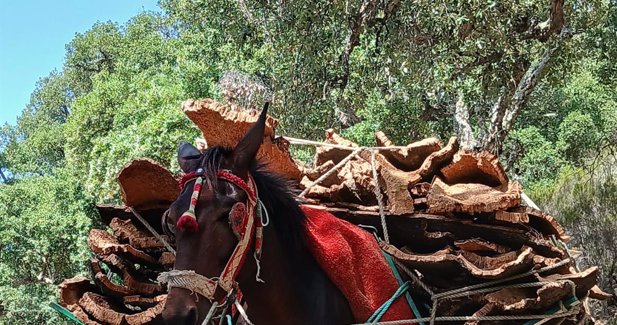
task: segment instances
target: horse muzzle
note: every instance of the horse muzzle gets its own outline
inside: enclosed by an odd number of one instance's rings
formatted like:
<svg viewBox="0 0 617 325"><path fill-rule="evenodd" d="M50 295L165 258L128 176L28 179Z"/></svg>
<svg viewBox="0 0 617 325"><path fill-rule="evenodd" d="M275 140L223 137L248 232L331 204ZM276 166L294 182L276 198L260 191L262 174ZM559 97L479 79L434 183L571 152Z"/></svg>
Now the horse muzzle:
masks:
<svg viewBox="0 0 617 325"><path fill-rule="evenodd" d="M205 314L200 316L199 309L199 304L204 304L202 310L207 310L207 301L193 293L185 289L179 288L171 288L168 295L162 314L165 323L171 325L197 325L200 317L205 318Z"/></svg>

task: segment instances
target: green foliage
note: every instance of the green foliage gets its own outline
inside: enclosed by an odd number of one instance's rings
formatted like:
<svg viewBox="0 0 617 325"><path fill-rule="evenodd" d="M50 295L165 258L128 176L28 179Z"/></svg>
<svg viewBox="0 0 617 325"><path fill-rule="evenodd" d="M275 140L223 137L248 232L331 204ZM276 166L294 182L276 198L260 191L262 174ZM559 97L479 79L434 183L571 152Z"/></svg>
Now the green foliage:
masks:
<svg viewBox="0 0 617 325"><path fill-rule="evenodd" d="M66 319L48 306L50 302L57 302L56 293L57 289L53 286L46 284L38 283L40 284L33 284L14 286L0 286L0 303L4 308L3 314L0 317L0 324L4 325L17 324L40 324L71 325L75 324Z"/></svg>
<svg viewBox="0 0 617 325"><path fill-rule="evenodd" d="M598 281L599 286L609 293L616 287L617 265L617 238L615 234L617 230L617 160L615 156L601 153L598 162L593 169L570 169L562 173L548 186L533 189L529 192L530 196L548 212L558 217L560 221L573 236L570 247L585 251L584 257L578 259L578 263L581 268L585 268L598 265L600 269ZM615 307L606 302L595 302L595 309L596 315L607 321L607 325L617 321Z"/></svg>
<svg viewBox="0 0 617 325"><path fill-rule="evenodd" d="M597 144L599 140L600 133L592 118L589 114L582 113L579 111L574 111L569 113L559 126L557 147L564 155L567 159L573 162L579 162L591 152Z"/></svg>
<svg viewBox="0 0 617 325"><path fill-rule="evenodd" d="M57 283L63 279L84 271L84 262L89 256L86 247L86 234L91 225L88 215L92 215L92 202L86 200L83 195L83 188L79 180L66 171L57 171L57 176L35 176L19 180L10 185L0 185L0 253L0 297L6 312L0 316L0 322L12 323L19 322L43 323L50 318L56 320L55 312L43 307L54 298L54 286L48 283Z"/></svg>
<svg viewBox="0 0 617 325"><path fill-rule="evenodd" d="M543 54L548 40L541 37L551 12L547 3L532 1L498 3L475 0L464 2L405 1L390 9L389 2L373 2L377 9L358 23L359 11L365 2L293 1L274 6L266 2L163 0L164 14L144 13L132 18L127 24L98 23L67 44L64 68L40 80L16 125L4 125L0 130L0 205L0 308L0 324L58 324L60 317L44 306L55 299L55 285L62 279L84 271L86 231L97 218L91 203L119 202L115 176L125 163L137 157L151 157L177 172L173 155L179 140L192 140L200 134L179 109L180 102L189 98L213 97L225 101L225 92L216 85L227 71L238 71L262 80L273 92L272 114L281 120L280 133L319 140L330 126L361 145L373 145L375 130L382 130L398 145L431 135L446 139L456 132L453 114L457 94L464 94L475 133L482 135L490 124L486 114L501 96L510 94L528 67ZM567 3L565 15L567 26L576 32L557 52L505 143L503 158L510 173L543 202L550 203L574 226L578 217L614 201L614 185L607 175L591 185L574 182L571 175L578 175L600 145L605 145L617 130L617 84L612 59L617 51L614 29L617 11L609 0ZM314 148L291 147L293 157L306 162L312 159ZM560 196L556 189L573 183L567 195ZM613 216L615 211L605 208L601 213Z"/></svg>
<svg viewBox="0 0 617 325"><path fill-rule="evenodd" d="M66 121L70 112L70 104L72 99L69 93L66 78L61 73L53 72L47 77L42 79L37 83L36 88L31 97L30 102L19 118L16 127L6 126L2 136L5 142L4 152L7 165L10 165L12 174L35 174L42 175L50 172L55 167L62 164L64 157L63 149L65 141L63 133L63 125Z"/></svg>
<svg viewBox="0 0 617 325"><path fill-rule="evenodd" d="M526 128L515 131L511 133L509 142L506 146L506 150L510 155L507 160L515 162L510 167L510 172L518 176L523 184L527 184L548 179L552 179L563 165L565 161L560 153L551 142L544 138L540 131L537 127L531 126Z"/></svg>

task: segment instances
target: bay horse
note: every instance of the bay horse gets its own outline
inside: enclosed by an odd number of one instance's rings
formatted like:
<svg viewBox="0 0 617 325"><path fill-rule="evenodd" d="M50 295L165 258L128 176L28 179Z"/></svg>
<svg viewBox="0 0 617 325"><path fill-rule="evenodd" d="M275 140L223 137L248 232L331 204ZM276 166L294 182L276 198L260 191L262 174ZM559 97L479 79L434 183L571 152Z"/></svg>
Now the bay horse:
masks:
<svg viewBox="0 0 617 325"><path fill-rule="evenodd" d="M181 143L178 152L178 162L185 175L182 180L183 188L178 198L170 207L164 219L164 228L175 237L176 255L174 269L164 277L170 288L163 313L166 324L202 324L213 305L223 306L231 303L237 293L241 292L246 303L248 319L255 324L348 324L354 321L351 309L345 297L320 267L305 244L305 217L287 180L269 173L254 159L263 139L268 106L267 102L257 121L234 148L213 147L201 152L188 143Z"/></svg>

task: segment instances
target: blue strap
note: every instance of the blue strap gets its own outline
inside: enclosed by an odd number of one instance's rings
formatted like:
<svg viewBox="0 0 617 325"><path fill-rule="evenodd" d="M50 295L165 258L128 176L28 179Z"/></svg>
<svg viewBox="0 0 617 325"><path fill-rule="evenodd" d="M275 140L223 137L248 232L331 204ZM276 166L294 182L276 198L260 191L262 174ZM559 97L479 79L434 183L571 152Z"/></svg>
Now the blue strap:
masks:
<svg viewBox="0 0 617 325"><path fill-rule="evenodd" d="M395 276L399 285L403 285L403 280L393 260L392 256L383 251L382 253L387 261ZM405 293L405 297L413 313L417 319L423 318L409 292L407 290ZM425 322L419 322L420 325L425 325Z"/></svg>
<svg viewBox="0 0 617 325"><path fill-rule="evenodd" d="M406 282L401 286L400 286L394 294L383 304L370 316L366 323L374 324L378 322L388 310L390 307L396 300L398 298L409 289L410 282Z"/></svg>

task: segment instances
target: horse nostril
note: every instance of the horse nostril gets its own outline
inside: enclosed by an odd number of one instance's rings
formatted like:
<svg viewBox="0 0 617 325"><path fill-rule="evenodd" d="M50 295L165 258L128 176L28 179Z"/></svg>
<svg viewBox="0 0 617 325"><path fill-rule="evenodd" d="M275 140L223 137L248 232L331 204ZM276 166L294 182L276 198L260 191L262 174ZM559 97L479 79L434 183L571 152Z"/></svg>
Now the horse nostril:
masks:
<svg viewBox="0 0 617 325"><path fill-rule="evenodd" d="M192 307L170 310L172 309L165 309L163 312L163 318L166 324L171 325L196 325L198 320L198 312L196 306L190 306Z"/></svg>
<svg viewBox="0 0 617 325"><path fill-rule="evenodd" d="M188 325L196 325L197 323L197 316L198 318L197 308L193 306L189 308L185 319L185 324Z"/></svg>

